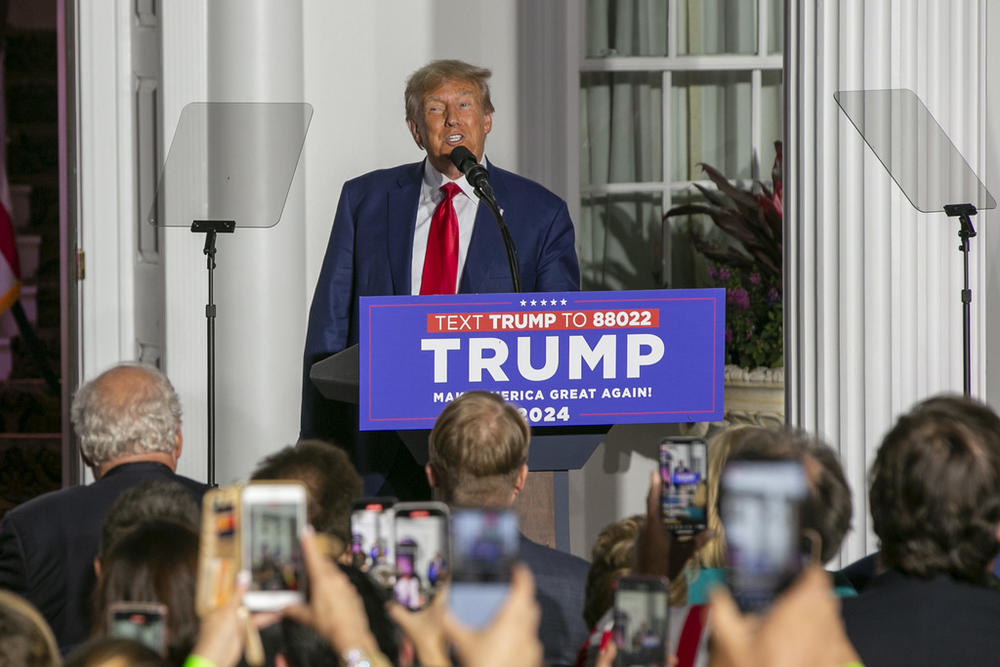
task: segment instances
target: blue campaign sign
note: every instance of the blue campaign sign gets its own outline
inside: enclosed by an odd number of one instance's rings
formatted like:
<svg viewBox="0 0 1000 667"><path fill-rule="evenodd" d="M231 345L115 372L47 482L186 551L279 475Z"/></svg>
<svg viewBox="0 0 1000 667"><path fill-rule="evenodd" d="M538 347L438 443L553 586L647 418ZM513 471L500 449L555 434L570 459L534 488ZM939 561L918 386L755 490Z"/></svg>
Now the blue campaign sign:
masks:
<svg viewBox="0 0 1000 667"><path fill-rule="evenodd" d="M366 297L360 298L360 430L429 429L445 405L461 393L473 390L495 391L519 408L532 425L577 425L717 421L723 417L724 318L725 292L721 289Z"/></svg>

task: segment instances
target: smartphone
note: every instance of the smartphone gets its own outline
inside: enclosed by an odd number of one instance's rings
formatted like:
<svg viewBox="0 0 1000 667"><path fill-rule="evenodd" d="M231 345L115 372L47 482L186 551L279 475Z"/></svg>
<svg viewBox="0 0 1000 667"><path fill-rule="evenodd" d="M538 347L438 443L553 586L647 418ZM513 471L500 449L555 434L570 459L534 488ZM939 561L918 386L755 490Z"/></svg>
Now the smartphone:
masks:
<svg viewBox="0 0 1000 667"><path fill-rule="evenodd" d="M669 583L665 578L653 577L626 576L618 579L615 588L613 637L617 647L616 666L634 666L639 665L661 667L666 664L669 626Z"/></svg>
<svg viewBox="0 0 1000 667"><path fill-rule="evenodd" d="M369 573L374 580L385 587L391 587L395 582L394 531L394 519L393 508L398 501L394 497L373 497L360 499L353 504L351 516L351 550L353 564L363 571Z"/></svg>
<svg viewBox="0 0 1000 667"><path fill-rule="evenodd" d="M306 522L306 490L301 484L280 482L252 482L242 490L242 531L243 567L249 569L251 576L250 588L244 595L244 603L251 611L277 610L291 604L304 602L306 585L304 562L300 541Z"/></svg>
<svg viewBox="0 0 1000 667"><path fill-rule="evenodd" d="M134 640L147 646L161 655L166 656L167 638L167 608L164 604L129 602L119 602L111 605L108 611L108 625L110 637Z"/></svg>
<svg viewBox="0 0 1000 667"><path fill-rule="evenodd" d="M421 609L429 603L437 587L445 578L448 566L447 557L449 553L448 532L449 511L447 505L437 502L398 503L393 509L394 521L396 578L393 590L396 601L412 610Z"/></svg>
<svg viewBox="0 0 1000 667"><path fill-rule="evenodd" d="M707 524L707 446L704 439L678 436L665 438L660 445L661 509L664 522L668 529L682 537L692 536L705 529Z"/></svg>
<svg viewBox="0 0 1000 667"><path fill-rule="evenodd" d="M451 584L449 590L449 605L454 615L469 627L484 628L492 619L505 599L509 588L512 568L518 557L520 536L517 515L511 510L455 509L451 518Z"/></svg>
<svg viewBox="0 0 1000 667"><path fill-rule="evenodd" d="M801 463L796 461L733 461L726 465L722 475L720 491L720 511L726 538L727 577L734 600L743 612L757 612L765 610L782 591L792 582L800 571L805 557L802 549L800 516L802 502L807 492L807 479Z"/></svg>

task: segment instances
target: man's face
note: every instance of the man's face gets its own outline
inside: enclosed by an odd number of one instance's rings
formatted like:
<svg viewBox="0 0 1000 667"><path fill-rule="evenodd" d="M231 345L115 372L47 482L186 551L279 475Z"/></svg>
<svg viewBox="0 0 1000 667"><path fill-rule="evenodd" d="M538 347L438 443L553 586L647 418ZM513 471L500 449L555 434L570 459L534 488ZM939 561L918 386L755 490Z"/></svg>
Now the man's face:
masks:
<svg viewBox="0 0 1000 667"><path fill-rule="evenodd" d="M448 80L424 96L422 112L416 122L408 120L408 125L415 142L427 151L428 158L434 167L453 180L463 175L449 160L449 156L456 146L464 145L481 161L484 153L485 139L492 127L492 114L484 109L477 86L472 82L461 80Z"/></svg>

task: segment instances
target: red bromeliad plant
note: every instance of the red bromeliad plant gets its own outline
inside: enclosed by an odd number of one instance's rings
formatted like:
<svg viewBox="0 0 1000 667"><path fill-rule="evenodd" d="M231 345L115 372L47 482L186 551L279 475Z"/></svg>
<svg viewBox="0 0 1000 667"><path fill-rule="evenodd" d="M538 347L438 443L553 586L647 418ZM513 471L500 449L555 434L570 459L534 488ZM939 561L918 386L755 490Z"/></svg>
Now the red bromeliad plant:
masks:
<svg viewBox="0 0 1000 667"><path fill-rule="evenodd" d="M775 141L776 156L772 170L773 190L755 179L751 190L732 183L716 169L706 164L699 165L719 189L712 190L695 183L707 202L675 206L664 217L704 214L710 216L716 226L728 236L732 242L721 247L692 232L691 237L695 249L713 263L708 272L712 283L727 290L726 326L726 362L746 368L783 366L782 309L782 233L783 229L782 196L782 143Z"/></svg>

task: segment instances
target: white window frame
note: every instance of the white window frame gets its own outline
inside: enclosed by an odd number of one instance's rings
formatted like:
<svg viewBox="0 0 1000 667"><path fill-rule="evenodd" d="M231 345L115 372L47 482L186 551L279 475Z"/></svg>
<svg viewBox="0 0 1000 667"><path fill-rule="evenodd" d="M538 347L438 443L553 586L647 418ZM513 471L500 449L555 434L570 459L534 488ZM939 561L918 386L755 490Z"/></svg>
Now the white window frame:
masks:
<svg viewBox="0 0 1000 667"><path fill-rule="evenodd" d="M761 133L761 95L764 72L783 72L785 55L768 53L768 0L757 0L757 52L752 54L678 55L678 0L668 0L668 12L667 57L628 56L586 57L586 12L581 12L578 37L579 73L596 72L660 72L662 89L661 134L663 138L661 171L664 178L660 181L622 182L580 185L580 207L588 197L640 193L660 193L662 210L666 211L673 206L675 197L695 192L694 184L710 186L710 180L672 180L672 130L671 126L672 82L675 73L703 72L750 72L751 92L751 168L751 179L760 179ZM671 275L669 234L663 233L662 275L669 279ZM740 185L750 185L748 180Z"/></svg>

